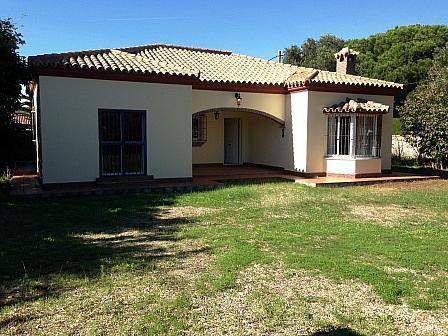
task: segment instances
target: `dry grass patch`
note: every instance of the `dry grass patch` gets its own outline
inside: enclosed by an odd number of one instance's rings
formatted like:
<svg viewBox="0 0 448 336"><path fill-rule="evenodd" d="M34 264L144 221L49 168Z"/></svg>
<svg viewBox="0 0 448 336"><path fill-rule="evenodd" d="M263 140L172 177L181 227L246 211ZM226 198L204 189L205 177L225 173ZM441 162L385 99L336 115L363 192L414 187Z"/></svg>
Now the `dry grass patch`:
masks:
<svg viewBox="0 0 448 336"><path fill-rule="evenodd" d="M260 207L280 207L313 199L313 197L308 193L306 189L299 188L295 188L292 190L289 188L284 188L286 189L267 190L267 192L262 195L261 199L254 204L255 206Z"/></svg>
<svg viewBox="0 0 448 336"><path fill-rule="evenodd" d="M405 305L387 305L374 291L372 287L352 281L337 283L317 274L308 271L286 272L282 269L256 265L244 271L238 279L236 288L219 294L214 297L195 297L193 301L195 318L191 323L188 334L211 334L216 335L231 334L258 335L262 334L277 335L307 335L321 328L322 324L329 325L345 325L367 335L444 335L448 327L448 311L431 312L409 308Z"/></svg>
<svg viewBox="0 0 448 336"><path fill-rule="evenodd" d="M203 254L185 260L177 265L170 265L152 273L148 272L139 275L133 274L112 275L104 276L96 286L80 287L70 291L58 298L51 298L44 301L37 301L16 307L0 316L0 335L90 335L94 334L109 335L130 335L138 333L138 325L142 315L158 308L163 303L173 299L179 293L179 288L186 289L186 285L194 283L207 262L207 257Z"/></svg>
<svg viewBox="0 0 448 336"><path fill-rule="evenodd" d="M159 219L171 219L182 218L197 217L214 213L220 211L221 209L202 207L185 206L181 207L175 207L162 210L160 213L154 215L154 218Z"/></svg>
<svg viewBox="0 0 448 336"><path fill-rule="evenodd" d="M135 230L131 230L113 234L106 233L78 235L91 244L105 244L119 248L138 247L139 255L145 258L174 257L161 260L154 269L130 270L119 268L107 271L96 279L87 279L76 282L59 295L12 306L0 313L0 335L90 335L94 334L115 335L129 335L138 333L142 317L147 313L160 308L164 303L174 299L180 291L193 291L195 283L202 272L206 269L210 259L207 247L195 240L158 239L151 233Z"/></svg>
<svg viewBox="0 0 448 336"><path fill-rule="evenodd" d="M349 206L350 210L350 213L362 219L370 221L374 221L380 224L387 226L396 226L400 224L400 221L407 220L412 220L419 216L431 217L435 215L431 212L420 208L414 207L405 207L398 205L394 204L390 205L369 205L353 204Z"/></svg>
<svg viewBox="0 0 448 336"><path fill-rule="evenodd" d="M373 190L387 193L388 192L395 193L395 192L411 190L426 190L430 191L433 190L439 190L448 189L448 180L440 179L435 179L433 180L423 180L419 181L407 182L394 183L394 182L368 186L368 188Z"/></svg>

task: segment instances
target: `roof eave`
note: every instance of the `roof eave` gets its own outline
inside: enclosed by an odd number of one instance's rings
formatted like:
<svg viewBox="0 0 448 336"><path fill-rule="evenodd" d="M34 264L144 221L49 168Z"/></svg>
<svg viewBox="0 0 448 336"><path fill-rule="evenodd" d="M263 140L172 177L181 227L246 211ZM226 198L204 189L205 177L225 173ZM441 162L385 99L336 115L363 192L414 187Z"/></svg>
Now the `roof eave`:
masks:
<svg viewBox="0 0 448 336"><path fill-rule="evenodd" d="M145 82L186 85L190 85L195 89L203 90L232 91L268 93L285 94L300 91L312 91L329 92L352 93L382 95L394 96L401 92L403 88L397 87L385 87L358 85L334 84L310 83L310 82L293 87L287 87L283 85L277 84L239 83L214 81L201 81L197 75L189 74L146 73L134 72L109 71L84 68L56 67L36 65L31 64L32 73L36 76L49 76L79 78L139 82Z"/></svg>
<svg viewBox="0 0 448 336"><path fill-rule="evenodd" d="M386 95L390 96L394 96L400 93L404 89L401 87L396 87L374 86L359 85L341 84L334 84L312 83L307 83L307 84L294 87L288 87L287 90L289 92L308 91L331 92L345 93L362 94Z"/></svg>
<svg viewBox="0 0 448 336"><path fill-rule="evenodd" d="M61 67L32 66L32 71L36 80L38 76L47 76L92 79L105 80L110 80L138 82L186 85L191 85L193 89L204 90L227 91L236 91L262 93L284 94L288 93L283 85L277 84L238 83L231 82L201 81L199 77L195 75L180 75L156 73L144 73L130 72L110 71L91 69L82 69L78 68L74 69Z"/></svg>

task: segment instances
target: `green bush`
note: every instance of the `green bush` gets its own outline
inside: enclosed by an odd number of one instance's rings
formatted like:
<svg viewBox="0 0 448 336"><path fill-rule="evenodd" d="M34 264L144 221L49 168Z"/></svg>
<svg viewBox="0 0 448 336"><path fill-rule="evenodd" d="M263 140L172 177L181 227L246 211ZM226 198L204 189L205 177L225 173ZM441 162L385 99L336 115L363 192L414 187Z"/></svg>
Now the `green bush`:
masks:
<svg viewBox="0 0 448 336"><path fill-rule="evenodd" d="M401 122L400 118L393 118L393 135L400 135L402 134L401 129Z"/></svg>
<svg viewBox="0 0 448 336"><path fill-rule="evenodd" d="M9 183L12 175L11 172L7 166L6 168L0 175L0 194L7 194L7 193L9 190Z"/></svg>

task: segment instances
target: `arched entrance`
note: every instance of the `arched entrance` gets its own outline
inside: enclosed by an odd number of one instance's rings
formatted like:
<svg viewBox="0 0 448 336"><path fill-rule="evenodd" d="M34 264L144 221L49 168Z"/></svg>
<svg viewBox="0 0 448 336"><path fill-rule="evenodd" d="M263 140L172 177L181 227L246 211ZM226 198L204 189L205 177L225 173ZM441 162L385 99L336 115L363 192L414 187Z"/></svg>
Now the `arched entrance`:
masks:
<svg viewBox="0 0 448 336"><path fill-rule="evenodd" d="M285 121L267 112L248 108L219 107L199 111L193 114L193 154L192 161L194 166L201 165L232 165L253 164L280 167L284 167L284 157L286 153L286 147L284 139Z"/></svg>
<svg viewBox="0 0 448 336"><path fill-rule="evenodd" d="M208 109L197 112L192 115L195 116L199 116L209 114L218 115L225 112L242 113L249 113L258 115L269 119L277 123L282 127L284 127L285 123L282 119L276 117L269 113L259 110L247 108L238 108L223 107L219 108L216 108Z"/></svg>

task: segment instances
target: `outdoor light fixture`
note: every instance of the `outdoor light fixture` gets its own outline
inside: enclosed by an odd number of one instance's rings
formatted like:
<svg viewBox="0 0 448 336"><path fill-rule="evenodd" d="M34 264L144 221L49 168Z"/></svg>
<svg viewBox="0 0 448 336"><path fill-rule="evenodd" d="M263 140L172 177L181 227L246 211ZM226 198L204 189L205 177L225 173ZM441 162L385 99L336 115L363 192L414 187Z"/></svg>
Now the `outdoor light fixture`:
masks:
<svg viewBox="0 0 448 336"><path fill-rule="evenodd" d="M286 137L285 136L285 126L283 126L281 127L282 133L282 138Z"/></svg>
<svg viewBox="0 0 448 336"><path fill-rule="evenodd" d="M219 111L215 111L214 113L214 117L216 121L217 120L219 119Z"/></svg>
<svg viewBox="0 0 448 336"><path fill-rule="evenodd" d="M235 97L237 104L238 108L241 104L242 98L240 93L235 93Z"/></svg>

